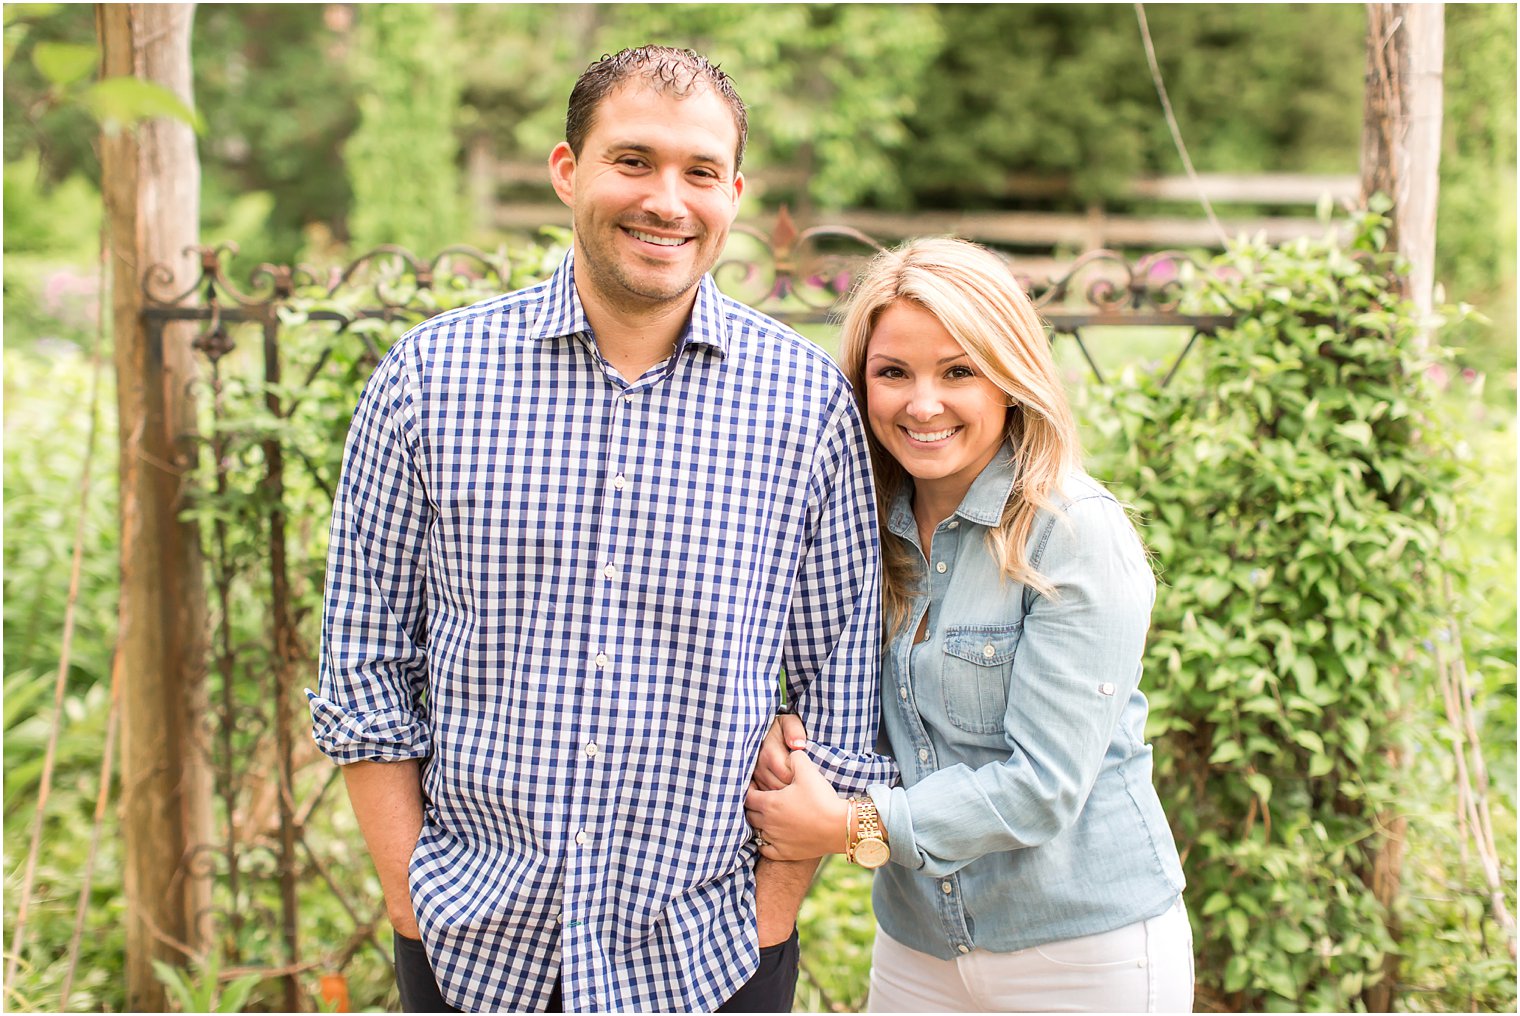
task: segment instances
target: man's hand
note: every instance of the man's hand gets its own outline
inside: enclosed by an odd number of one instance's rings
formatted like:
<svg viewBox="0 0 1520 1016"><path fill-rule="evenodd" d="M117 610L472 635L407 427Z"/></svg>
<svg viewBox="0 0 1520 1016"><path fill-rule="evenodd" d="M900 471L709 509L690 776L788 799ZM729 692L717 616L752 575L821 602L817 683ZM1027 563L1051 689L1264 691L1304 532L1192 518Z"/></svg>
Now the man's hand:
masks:
<svg viewBox="0 0 1520 1016"><path fill-rule="evenodd" d="M792 714L780 714L775 719L762 744L751 781L753 787L770 791L781 789L792 781L793 773L790 755L791 751L805 749L807 744L806 732L801 719Z"/></svg>
<svg viewBox="0 0 1520 1016"><path fill-rule="evenodd" d="M764 858L783 861L817 858L824 854L845 851L848 837L849 804L839 797L805 752L796 751L791 754L792 782L780 790L768 791L752 788L746 796L746 818L762 842L761 853Z"/></svg>
<svg viewBox="0 0 1520 1016"><path fill-rule="evenodd" d="M409 938L421 938L410 894L408 868L422 829L423 809L419 763L416 759L396 762L356 762L341 767L349 796L381 883L389 917L397 933Z"/></svg>

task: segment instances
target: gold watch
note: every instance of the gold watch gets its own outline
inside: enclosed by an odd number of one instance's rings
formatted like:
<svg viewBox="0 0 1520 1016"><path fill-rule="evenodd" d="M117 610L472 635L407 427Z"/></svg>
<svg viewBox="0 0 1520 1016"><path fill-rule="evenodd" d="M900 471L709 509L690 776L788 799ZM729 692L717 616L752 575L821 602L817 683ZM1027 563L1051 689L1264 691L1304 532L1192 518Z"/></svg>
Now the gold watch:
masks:
<svg viewBox="0 0 1520 1016"><path fill-rule="evenodd" d="M875 869L886 863L890 855L890 849L884 837L877 808L869 796L851 799L850 804L850 814L854 820L851 824L850 836L848 842L847 859L867 869Z"/></svg>

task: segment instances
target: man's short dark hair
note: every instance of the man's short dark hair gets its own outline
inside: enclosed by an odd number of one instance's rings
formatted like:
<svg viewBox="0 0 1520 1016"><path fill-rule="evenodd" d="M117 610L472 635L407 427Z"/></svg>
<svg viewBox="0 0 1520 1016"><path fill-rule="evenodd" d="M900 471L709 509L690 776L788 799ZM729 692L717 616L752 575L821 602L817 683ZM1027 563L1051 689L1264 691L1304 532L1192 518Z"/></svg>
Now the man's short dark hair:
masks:
<svg viewBox="0 0 1520 1016"><path fill-rule="evenodd" d="M742 161L747 141L747 115L745 106L728 75L706 58L691 50L655 45L646 45L602 56L582 73L571 92L566 117L565 138L572 151L579 157L586 137L593 127L598 107L609 94L634 78L664 94L686 99L704 86L709 87L729 106L734 118L738 136L734 168L736 173Z"/></svg>

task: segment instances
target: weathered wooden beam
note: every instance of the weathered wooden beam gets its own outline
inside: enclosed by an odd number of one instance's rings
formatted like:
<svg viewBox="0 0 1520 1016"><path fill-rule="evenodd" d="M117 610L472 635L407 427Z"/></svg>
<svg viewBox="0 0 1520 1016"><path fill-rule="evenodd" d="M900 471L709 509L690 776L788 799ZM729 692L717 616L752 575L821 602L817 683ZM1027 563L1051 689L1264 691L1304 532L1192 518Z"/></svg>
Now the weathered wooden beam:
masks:
<svg viewBox="0 0 1520 1016"><path fill-rule="evenodd" d="M1362 159L1362 200L1380 192L1393 200L1389 244L1407 259L1409 267L1403 287L1424 320L1432 307L1442 105L1442 68L1444 57L1444 5L1369 3ZM1402 933L1398 917L1408 817L1400 807L1377 817L1382 835L1364 878L1388 914L1388 928L1396 943ZM1394 1011L1399 987L1399 953L1396 947L1385 955L1381 981L1362 992L1367 1011ZM1401 744L1390 744L1383 748L1394 770L1407 773L1407 757ZM1429 341L1423 331L1418 341Z"/></svg>
<svg viewBox="0 0 1520 1016"><path fill-rule="evenodd" d="M142 317L144 273L154 264L170 267L181 290L196 279L197 261L183 252L198 240L200 171L193 130L183 122L160 118L106 130L101 138L102 180L111 258L113 335L119 417L121 570L116 660L122 697L122 831L124 844L127 939L127 1006L134 1011L164 1010L166 998L151 966L154 959L182 965L186 950L198 949L210 902L209 871L192 862L195 849L211 840L210 773L204 742L205 691L204 678L205 599L197 530L179 519L193 462L194 402L193 324L149 325ZM96 8L104 77L132 76L168 87L191 105L190 38L193 4L99 4Z"/></svg>
<svg viewBox="0 0 1520 1016"><path fill-rule="evenodd" d="M1031 249L1067 248L1078 252L1101 247L1164 248L1176 247L1218 249L1218 239L1208 221L1184 216L1112 216L1100 212L1083 214L1024 212L935 212L901 213L854 210L826 215L828 224L852 227L883 241L926 235L953 235L1000 246ZM1311 217L1261 217L1248 219L1226 218L1222 222L1228 236L1263 234L1269 242L1278 243L1304 236L1320 236L1327 226ZM498 205L491 223L497 229L533 232L543 225L570 226L570 213L562 204L520 204Z"/></svg>

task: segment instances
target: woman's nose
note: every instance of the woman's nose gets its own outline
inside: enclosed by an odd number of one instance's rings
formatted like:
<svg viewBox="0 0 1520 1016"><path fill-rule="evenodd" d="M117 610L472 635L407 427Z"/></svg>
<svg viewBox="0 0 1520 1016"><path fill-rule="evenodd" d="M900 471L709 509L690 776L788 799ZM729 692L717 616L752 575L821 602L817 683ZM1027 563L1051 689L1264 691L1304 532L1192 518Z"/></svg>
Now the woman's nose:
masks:
<svg viewBox="0 0 1520 1016"><path fill-rule="evenodd" d="M943 410L943 405L941 400L932 388L920 388L915 391L910 399L907 408L908 415L914 419L926 422L941 414Z"/></svg>

